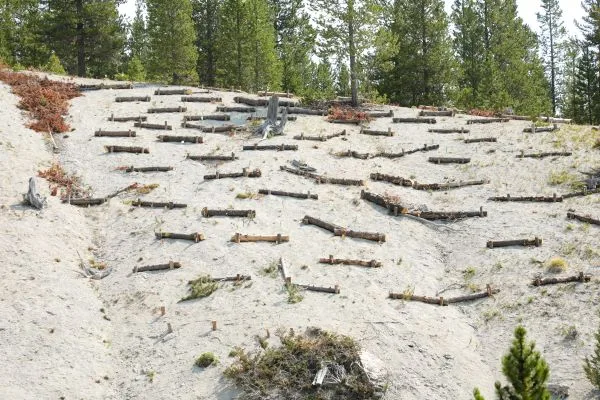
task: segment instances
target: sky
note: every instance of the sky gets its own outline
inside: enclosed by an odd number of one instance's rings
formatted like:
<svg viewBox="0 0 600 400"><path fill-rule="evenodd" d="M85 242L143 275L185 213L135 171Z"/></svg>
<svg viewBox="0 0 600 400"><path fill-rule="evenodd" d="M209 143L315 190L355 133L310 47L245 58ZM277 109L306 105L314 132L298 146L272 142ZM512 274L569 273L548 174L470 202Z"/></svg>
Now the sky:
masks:
<svg viewBox="0 0 600 400"><path fill-rule="evenodd" d="M559 0L563 13L563 20L565 24L565 27L570 35L579 35L578 29L575 27L574 19L581 20L584 13L579 0ZM536 14L540 9L541 0L517 0L520 15L526 23L536 31L538 31L538 26L536 16ZM120 11L126 15L132 18L134 14L135 5L135 0L127 0L126 3L120 6ZM445 0L446 4L446 9L449 14L453 0Z"/></svg>

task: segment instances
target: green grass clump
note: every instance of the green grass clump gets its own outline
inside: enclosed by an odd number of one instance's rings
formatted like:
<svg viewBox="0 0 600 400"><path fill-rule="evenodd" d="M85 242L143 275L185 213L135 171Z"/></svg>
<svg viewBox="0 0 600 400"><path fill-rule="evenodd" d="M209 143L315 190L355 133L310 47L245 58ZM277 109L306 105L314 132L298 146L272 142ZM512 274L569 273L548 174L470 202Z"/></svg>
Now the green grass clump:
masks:
<svg viewBox="0 0 600 400"><path fill-rule="evenodd" d="M195 366L202 368L206 368L212 365L214 365L218 364L218 358L213 353L209 352L205 352L198 357L195 362Z"/></svg>
<svg viewBox="0 0 600 400"><path fill-rule="evenodd" d="M276 278L278 274L278 262L275 260L270 263L267 267L265 267L260 271L261 275L266 276L273 278Z"/></svg>
<svg viewBox="0 0 600 400"><path fill-rule="evenodd" d="M218 289L218 284L212 280L211 275L203 275L194 280L189 282L190 288L190 294L182 298L181 301L185 301L195 299L206 297L210 295Z"/></svg>
<svg viewBox="0 0 600 400"><path fill-rule="evenodd" d="M303 300L303 297L298 286L293 284L286 284L285 286L288 296L288 303L293 304L298 303Z"/></svg>
<svg viewBox="0 0 600 400"><path fill-rule="evenodd" d="M557 273L565 272L568 266L567 262L563 258L557 257L553 257L553 258L549 260L547 264L547 268L548 272Z"/></svg>
<svg viewBox="0 0 600 400"><path fill-rule="evenodd" d="M236 194L236 199L253 199L257 198L257 194L256 193L248 192L241 192Z"/></svg>
<svg viewBox="0 0 600 400"><path fill-rule="evenodd" d="M360 362L360 348L357 342L352 338L323 331L319 329L313 329L297 336L292 330L278 333L282 346L269 348L254 356L239 348L233 353L237 359L224 371L224 375L235 383L244 393L243 398L251 400L270 398L293 399L343 399L354 400L375 398L378 389L369 379ZM329 371L322 386L313 386L312 382L317 372L326 365Z"/></svg>
<svg viewBox="0 0 600 400"><path fill-rule="evenodd" d="M572 184L576 183L578 180L577 176L572 174L567 171L563 170L564 171L552 171L548 179L548 183L551 185Z"/></svg>

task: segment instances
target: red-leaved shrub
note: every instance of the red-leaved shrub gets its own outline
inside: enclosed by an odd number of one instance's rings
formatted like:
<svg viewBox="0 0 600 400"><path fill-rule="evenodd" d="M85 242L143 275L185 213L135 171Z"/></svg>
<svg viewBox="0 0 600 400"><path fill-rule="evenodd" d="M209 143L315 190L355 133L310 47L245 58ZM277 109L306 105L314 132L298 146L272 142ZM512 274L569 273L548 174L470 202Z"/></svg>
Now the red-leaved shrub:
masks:
<svg viewBox="0 0 600 400"><path fill-rule="evenodd" d="M333 121L370 121L371 119L366 112L359 111L351 108L333 107L329 109L328 121Z"/></svg>

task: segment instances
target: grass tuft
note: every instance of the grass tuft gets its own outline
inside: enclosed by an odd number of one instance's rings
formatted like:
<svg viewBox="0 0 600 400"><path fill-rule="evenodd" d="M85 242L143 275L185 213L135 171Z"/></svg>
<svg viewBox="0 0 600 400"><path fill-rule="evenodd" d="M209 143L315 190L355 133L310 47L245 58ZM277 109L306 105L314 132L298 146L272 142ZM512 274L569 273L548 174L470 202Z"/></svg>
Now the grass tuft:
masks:
<svg viewBox="0 0 600 400"><path fill-rule="evenodd" d="M299 302L303 300L303 295L302 295L298 286L293 284L286 284L285 286L288 296L288 303L293 304L299 303Z"/></svg>
<svg viewBox="0 0 600 400"><path fill-rule="evenodd" d="M566 271L568 264L563 258L557 257L553 257L548 261L547 266L547 271L553 273L560 273Z"/></svg>
<svg viewBox="0 0 600 400"><path fill-rule="evenodd" d="M210 352L205 352L198 357L195 362L195 365L200 368L206 368L212 365L214 365L218 364L219 360L218 360L217 356Z"/></svg>
<svg viewBox="0 0 600 400"><path fill-rule="evenodd" d="M184 301L201 298L210 296L214 292L218 289L218 283L213 281L210 275L203 275L194 280L189 282L190 288L190 294L182 298L181 301Z"/></svg>

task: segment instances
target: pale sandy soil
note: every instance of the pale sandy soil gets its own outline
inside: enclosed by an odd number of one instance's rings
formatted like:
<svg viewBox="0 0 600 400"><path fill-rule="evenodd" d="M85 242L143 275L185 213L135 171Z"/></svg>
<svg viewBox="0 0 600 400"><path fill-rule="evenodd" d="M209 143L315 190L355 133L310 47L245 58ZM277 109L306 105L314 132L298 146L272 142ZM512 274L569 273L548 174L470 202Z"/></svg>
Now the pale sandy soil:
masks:
<svg viewBox="0 0 600 400"><path fill-rule="evenodd" d="M0 195L0 258L7 261L0 275L0 352L8 357L1 367L0 392L3 398L232 399L236 392L221 375L231 361L227 355L235 345L259 351L257 336L285 327L299 331L314 326L355 337L365 349L386 363L389 373L388 399L469 399L475 386L492 399L494 381L501 378L500 359L510 344L514 327L522 322L551 366L551 382L569 386L573 399L595 396L581 369L582 358L591 352L598 321L600 249L598 228L566 220L567 209L600 217L600 195L566 200L562 203L498 203L487 201L488 196L565 193L569 187L548 185L551 171L585 171L600 165L600 154L580 137L592 138L590 127L565 127L558 133L522 134L528 122L471 126L469 135L427 133L431 125L392 124L389 117L370 122L371 129L394 129L395 137L360 136L358 127L333 125L320 117L298 116L298 121L287 123L286 136L267 140L268 144L298 144L299 152L242 152L241 145L258 141L248 135L202 134L205 144L173 144L156 142L156 136L166 132L137 129L137 138L94 138L94 131L131 129L134 124L107 122L108 115L148 115L149 122L168 122L176 128L168 134L199 134L196 130L180 129L182 114L144 114L148 107L188 106L188 114L215 112L216 104L180 103L180 96L152 96L152 103L114 103L116 95L152 95L155 87L89 92L71 102L69 122L75 130L58 142L60 153L53 156L41 136L23 127L26 119L15 106L17 100L4 85L0 87L0 152L2 161ZM105 205L84 209L66 205L50 196L48 208L40 213L17 205L29 179L38 169L46 167L54 157L92 188L94 196L103 196L134 182L160 184L145 200L185 202L187 210L132 209L126 202L136 197L122 194ZM278 170L291 159L303 160L330 176L366 180L368 191L399 196L404 205L438 211L474 211L483 206L489 217L435 225L387 215L382 209L360 199L360 188L322 184ZM433 296L445 288L444 297L468 293L475 285L483 289L488 282L502 291L492 299L445 307L387 299L388 292L414 288L414 294ZM260 271L281 257L286 259L295 282L326 286L341 285L340 296L306 292L302 302L290 305L280 277L261 276ZM532 260L544 261L558 255L569 261L568 275L580 271L595 275L591 283L535 288L529 285L534 274L547 272ZM187 281L200 275L229 276L238 273L252 275L252 286L234 289L227 283L207 299L177 303L187 292ZM438 192L419 191L368 180L370 172L381 172L430 183L450 180L490 179L491 184ZM300 221L306 214L353 229L386 233L387 242L380 244L357 239L342 239ZM426 144L441 144L438 152L418 153L394 160L380 158L363 160L335 157L332 153L349 149L364 152L409 150ZM112 275L100 281L88 281L77 274L77 249L85 259L93 258L115 268ZM235 199L236 194L262 188L317 193L319 201L268 196L250 200ZM330 255L342 258L376 259L384 263L380 270L318 264L318 258ZM282 245L229 243L234 233L290 235L290 242ZM485 249L486 241L537 236L545 240L540 248ZM257 210L254 220L200 216L202 207ZM200 243L155 240L154 230L203 233L207 239ZM241 159L216 166L184 159L186 154L236 153ZM205 173L241 171L243 167L262 169L262 178L203 180ZM174 271L131 274L132 267L171 261L180 261L184 267ZM150 155L106 154L102 146L109 144L138 145L150 148ZM565 148L575 152L571 157L516 160L518 152L554 151ZM345 128L350 135L325 142L293 141L294 134L330 134ZM121 166L174 166L168 173L128 174L114 169ZM209 350L221 359L219 366L201 370L193 366L194 358ZM426 158L437 155L473 158L468 165L432 165ZM463 127L468 117L439 118L436 127ZM461 137L496 136L499 143L464 144ZM396 117L414 117L417 110L392 107ZM576 326L576 339L566 339L564 332L570 326ZM227 105L233 104L233 94L217 92ZM175 331L159 341L169 322ZM464 278L469 266L475 270L473 278ZM218 320L218 330L211 331L211 320ZM165 317L156 311L165 305Z"/></svg>

